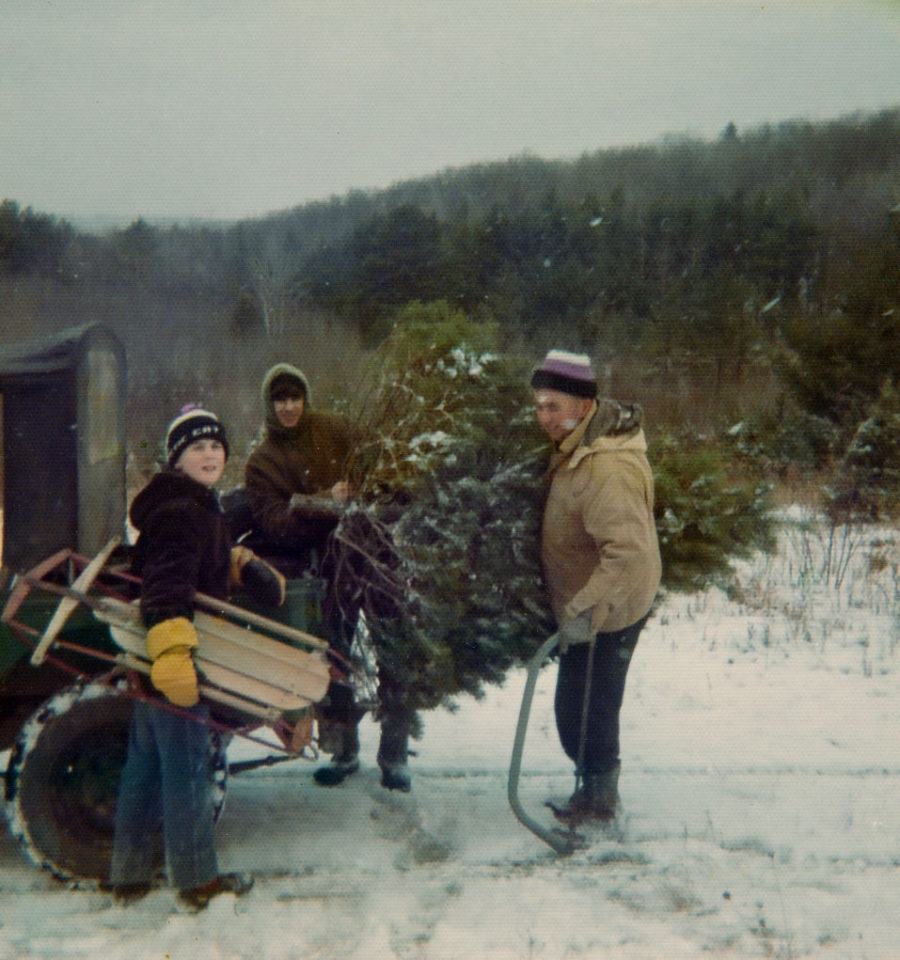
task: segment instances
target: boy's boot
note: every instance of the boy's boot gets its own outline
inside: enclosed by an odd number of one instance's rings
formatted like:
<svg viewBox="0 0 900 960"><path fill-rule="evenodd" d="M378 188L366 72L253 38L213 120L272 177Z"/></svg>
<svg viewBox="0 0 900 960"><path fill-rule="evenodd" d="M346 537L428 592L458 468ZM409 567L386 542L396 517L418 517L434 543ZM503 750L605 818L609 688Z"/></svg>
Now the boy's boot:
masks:
<svg viewBox="0 0 900 960"><path fill-rule="evenodd" d="M608 824L615 819L620 809L620 800L618 792L618 783L620 766L618 762L614 767L601 773L584 773L581 786L572 794L564 807L548 804L557 818L566 822L574 823L592 820Z"/></svg>
<svg viewBox="0 0 900 960"><path fill-rule="evenodd" d="M152 887L149 882L139 882L137 883L116 885L112 887L112 895L114 900L124 906L132 904L142 899L151 891Z"/></svg>
<svg viewBox="0 0 900 960"><path fill-rule="evenodd" d="M236 873L229 873L220 875L207 883L197 887L181 889L178 896L180 902L196 911L204 910L212 898L225 893L232 893L238 897L245 895L253 887L253 879Z"/></svg>
<svg viewBox="0 0 900 960"><path fill-rule="evenodd" d="M390 790L398 790L405 793L411 791L411 779L407 762L408 754L409 723L405 717L385 716L382 721L377 761L382 773L381 785Z"/></svg>
<svg viewBox="0 0 900 960"><path fill-rule="evenodd" d="M323 786L334 786L340 784L359 769L359 747L358 724L352 723L332 724L332 732L339 732L339 737L335 747L339 741L340 747L334 754L329 765L320 767L314 772L313 776L316 783Z"/></svg>

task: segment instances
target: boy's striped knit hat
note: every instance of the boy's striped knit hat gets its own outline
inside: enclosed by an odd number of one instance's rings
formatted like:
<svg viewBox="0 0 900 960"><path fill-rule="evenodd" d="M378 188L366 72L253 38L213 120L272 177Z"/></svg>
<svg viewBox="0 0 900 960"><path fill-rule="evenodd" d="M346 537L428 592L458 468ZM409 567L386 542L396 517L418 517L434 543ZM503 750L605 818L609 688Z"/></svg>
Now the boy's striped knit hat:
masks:
<svg viewBox="0 0 900 960"><path fill-rule="evenodd" d="M229 449L226 433L223 425L215 414L201 408L194 404L189 404L182 408L178 416L169 424L166 434L165 443L167 463L170 468L174 467L185 448L195 441L203 439L214 439L222 443L227 460Z"/></svg>
<svg viewBox="0 0 900 960"><path fill-rule="evenodd" d="M560 350L550 350L541 365L534 370L531 380L531 386L534 390L543 389L555 390L573 396L592 399L596 397L598 392L595 376L588 356L584 354L576 354Z"/></svg>

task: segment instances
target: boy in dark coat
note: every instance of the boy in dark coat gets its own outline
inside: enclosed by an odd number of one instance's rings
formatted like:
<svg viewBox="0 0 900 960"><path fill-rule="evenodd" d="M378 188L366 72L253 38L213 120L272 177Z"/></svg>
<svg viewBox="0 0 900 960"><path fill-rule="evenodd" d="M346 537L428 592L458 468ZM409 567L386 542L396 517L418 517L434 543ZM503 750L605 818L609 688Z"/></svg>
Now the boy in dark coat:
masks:
<svg viewBox="0 0 900 960"><path fill-rule="evenodd" d="M147 654L153 662L150 677L153 691L180 709L176 711L140 700L135 703L127 757L120 782L110 880L115 898L126 903L140 898L151 889L156 858L150 838L162 822L166 865L171 883L180 889L179 900L195 909L203 909L211 898L225 892L245 894L253 883L235 874L220 875L215 852L213 802L209 785L210 743L207 706L199 701L198 678L191 654L199 641L193 624L194 595L197 591L223 600L228 596L233 557L229 535L214 487L223 472L229 449L223 426L213 413L189 406L170 424L166 437L167 464L133 500L129 517L140 535L135 546L134 572L143 578L139 607L147 629Z"/></svg>

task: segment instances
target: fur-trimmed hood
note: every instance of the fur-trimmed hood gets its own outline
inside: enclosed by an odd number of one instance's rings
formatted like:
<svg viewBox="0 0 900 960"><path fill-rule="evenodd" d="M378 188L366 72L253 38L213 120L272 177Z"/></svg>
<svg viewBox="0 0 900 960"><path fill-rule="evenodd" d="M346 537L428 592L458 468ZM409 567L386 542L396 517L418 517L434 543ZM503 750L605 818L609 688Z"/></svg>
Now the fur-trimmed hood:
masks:
<svg viewBox="0 0 900 960"><path fill-rule="evenodd" d="M591 409L575 430L559 443L551 461L552 468L565 463L569 469L574 469L584 457L603 451L632 449L641 453L646 453L646 442L642 428L643 414L641 406L637 404L623 404L611 399L602 398L593 402Z"/></svg>
<svg viewBox="0 0 900 960"><path fill-rule="evenodd" d="M633 432L641 427L643 419L643 410L639 404L624 404L608 398L599 398L595 401L597 409L594 414L588 417L589 421L584 440L588 445L601 436L617 436Z"/></svg>

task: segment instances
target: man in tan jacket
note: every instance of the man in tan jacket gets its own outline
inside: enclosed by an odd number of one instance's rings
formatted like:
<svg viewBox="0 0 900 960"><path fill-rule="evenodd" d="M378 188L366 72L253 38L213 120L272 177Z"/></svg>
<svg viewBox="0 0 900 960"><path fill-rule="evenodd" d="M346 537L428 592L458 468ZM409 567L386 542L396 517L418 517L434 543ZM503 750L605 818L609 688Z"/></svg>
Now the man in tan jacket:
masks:
<svg viewBox="0 0 900 960"><path fill-rule="evenodd" d="M564 807L552 807L559 818L572 822L588 819L611 821L618 811L619 718L628 667L639 635L648 616L660 582L661 564L653 510L653 481L641 425L642 409L598 398L596 381L588 356L553 349L534 372L531 380L538 423L555 445L550 464L541 538L541 560L560 639L560 662L555 701L557 728L563 748L576 765L576 790Z"/></svg>

